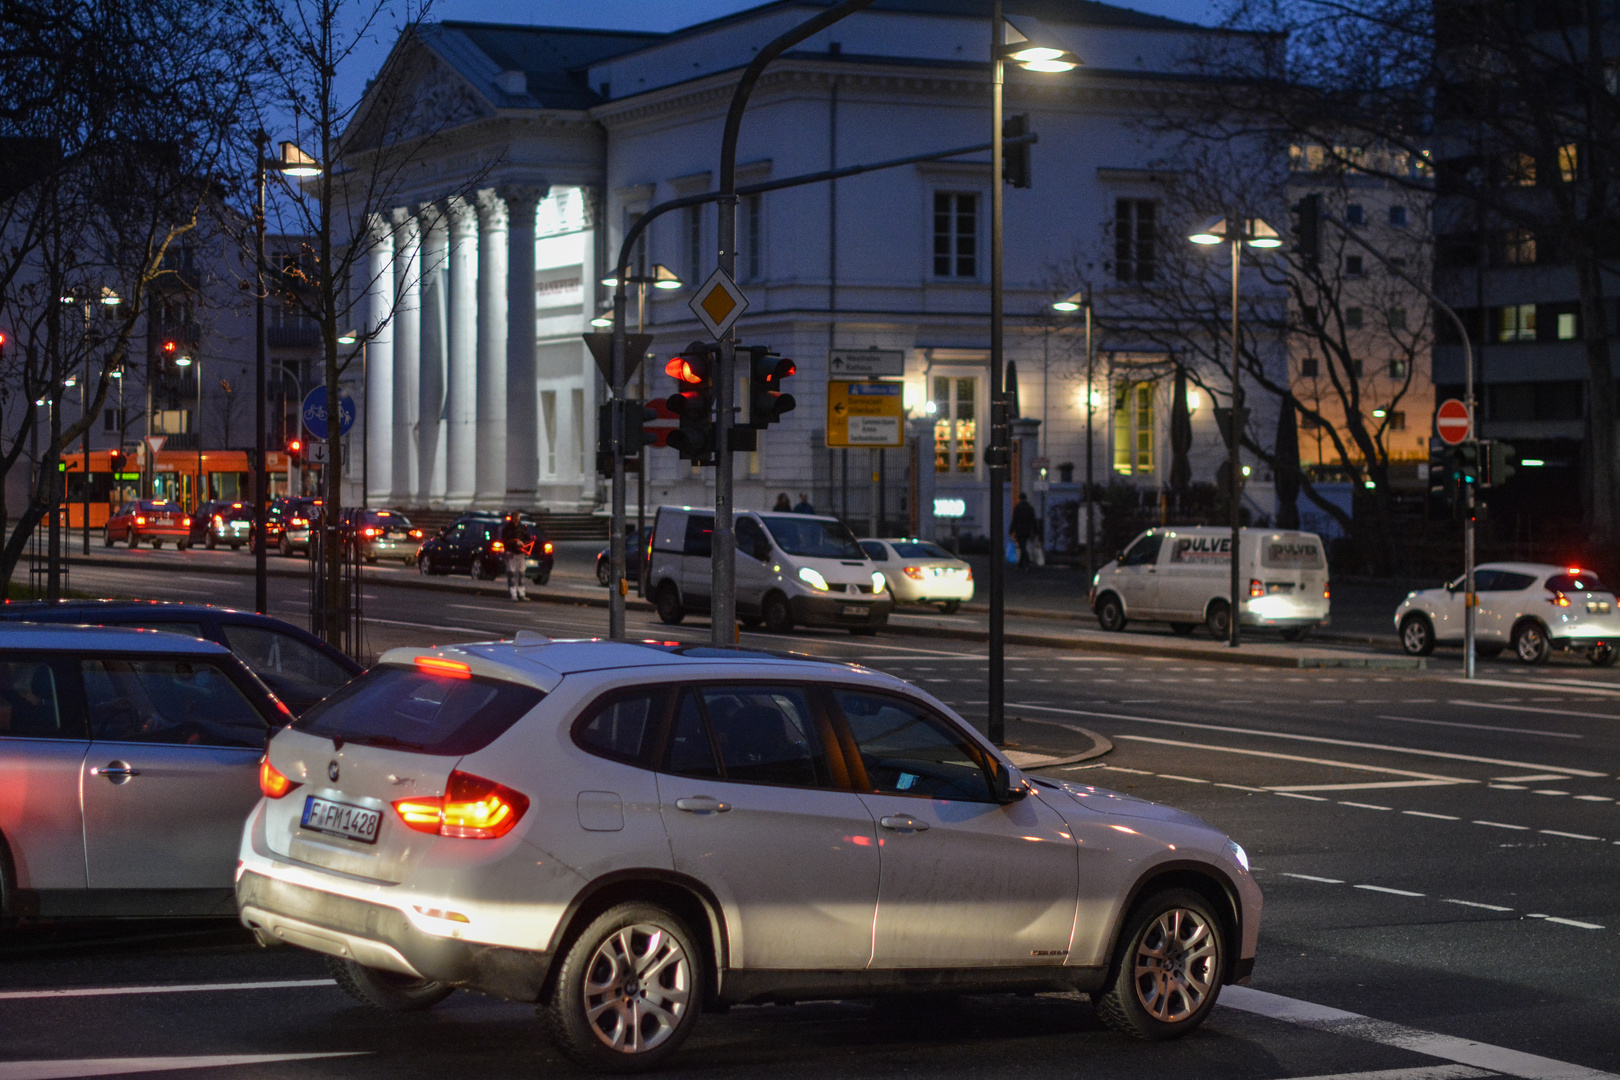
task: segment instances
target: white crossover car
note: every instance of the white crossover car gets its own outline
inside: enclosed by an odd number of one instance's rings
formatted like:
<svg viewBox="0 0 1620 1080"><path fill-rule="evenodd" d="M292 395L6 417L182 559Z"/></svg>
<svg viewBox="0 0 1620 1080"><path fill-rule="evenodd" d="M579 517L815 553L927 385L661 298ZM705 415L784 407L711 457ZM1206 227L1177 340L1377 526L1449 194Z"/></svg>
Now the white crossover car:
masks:
<svg viewBox="0 0 1620 1080"><path fill-rule="evenodd" d="M1088 991L1107 1022L1145 1039L1181 1036L1207 1017L1222 984L1248 978L1255 953L1262 899L1239 845L1187 813L1084 785L1024 775L947 707L904 681L866 669L771 653L659 643L562 642L526 634L513 641L388 651L378 665L273 736L262 765L263 797L244 828L236 890L241 919L265 945L289 944L328 954L339 984L362 1001L394 1011L429 1007L459 987L536 1004L551 1039L582 1066L616 1072L651 1067L677 1051L703 1009L732 1003L858 997L907 992Z"/></svg>
<svg viewBox="0 0 1620 1080"><path fill-rule="evenodd" d="M954 614L962 604L971 600L974 593L972 570L968 564L933 542L915 538L861 539L859 544L869 560L883 573L896 602L916 604L937 604L945 614Z"/></svg>
<svg viewBox="0 0 1620 1080"><path fill-rule="evenodd" d="M1593 572L1581 568L1517 562L1495 562L1479 565L1475 572L1477 655L1492 658L1510 646L1520 660L1532 664L1546 663L1554 649L1582 652L1597 666L1613 666L1620 648L1620 614L1616 611L1614 595ZM1444 587L1410 592L1395 612L1394 621L1404 650L1411 655L1429 655L1437 643L1456 644L1463 642L1466 595L1461 576Z"/></svg>

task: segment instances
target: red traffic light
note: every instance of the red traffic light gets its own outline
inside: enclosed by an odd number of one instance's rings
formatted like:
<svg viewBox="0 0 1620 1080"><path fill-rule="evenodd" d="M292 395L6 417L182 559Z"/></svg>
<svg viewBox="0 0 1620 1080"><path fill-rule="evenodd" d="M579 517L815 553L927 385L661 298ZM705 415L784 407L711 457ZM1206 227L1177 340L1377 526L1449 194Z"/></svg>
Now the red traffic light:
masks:
<svg viewBox="0 0 1620 1080"><path fill-rule="evenodd" d="M178 348L178 342L173 339L165 339L162 343L162 350L167 354L172 354L176 352Z"/></svg>
<svg viewBox="0 0 1620 1080"><path fill-rule="evenodd" d="M677 356L669 361L665 366L666 373L679 381L695 384L704 382L704 375L695 370L690 359L682 356Z"/></svg>
<svg viewBox="0 0 1620 1080"><path fill-rule="evenodd" d="M298 454L302 448L301 440L293 439L288 441L287 448L289 453Z"/></svg>

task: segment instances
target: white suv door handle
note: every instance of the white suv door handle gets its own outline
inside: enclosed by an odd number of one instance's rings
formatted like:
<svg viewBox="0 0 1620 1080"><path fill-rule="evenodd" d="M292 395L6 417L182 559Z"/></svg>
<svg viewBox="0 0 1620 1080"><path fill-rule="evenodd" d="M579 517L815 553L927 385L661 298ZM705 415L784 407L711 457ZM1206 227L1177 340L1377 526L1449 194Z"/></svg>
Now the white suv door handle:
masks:
<svg viewBox="0 0 1620 1080"><path fill-rule="evenodd" d="M105 766L91 769L93 773L107 778L111 782L117 784L125 782L132 777L140 775L139 770L133 768L124 762L115 760Z"/></svg>
<svg viewBox="0 0 1620 1080"><path fill-rule="evenodd" d="M721 801L707 796L692 797L677 799L675 805L678 810L700 814L724 813L731 809L730 804Z"/></svg>
<svg viewBox="0 0 1620 1080"><path fill-rule="evenodd" d="M909 815L884 816L878 821L882 827L899 832L920 832L927 831L930 827L927 822L915 818Z"/></svg>

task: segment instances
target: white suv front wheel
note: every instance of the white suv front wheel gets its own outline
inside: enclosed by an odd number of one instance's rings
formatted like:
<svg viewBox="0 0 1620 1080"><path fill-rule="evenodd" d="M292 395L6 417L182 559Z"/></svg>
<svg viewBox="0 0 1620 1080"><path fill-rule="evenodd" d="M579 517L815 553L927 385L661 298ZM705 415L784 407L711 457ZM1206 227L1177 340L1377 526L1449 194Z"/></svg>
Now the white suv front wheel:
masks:
<svg viewBox="0 0 1620 1080"><path fill-rule="evenodd" d="M559 965L550 995L538 1008L551 1042L575 1063L592 1071L637 1072L657 1067L677 1051L694 1027L701 1005L701 959L691 933L677 916L655 904L632 902L614 906L591 922L558 960Z"/></svg>

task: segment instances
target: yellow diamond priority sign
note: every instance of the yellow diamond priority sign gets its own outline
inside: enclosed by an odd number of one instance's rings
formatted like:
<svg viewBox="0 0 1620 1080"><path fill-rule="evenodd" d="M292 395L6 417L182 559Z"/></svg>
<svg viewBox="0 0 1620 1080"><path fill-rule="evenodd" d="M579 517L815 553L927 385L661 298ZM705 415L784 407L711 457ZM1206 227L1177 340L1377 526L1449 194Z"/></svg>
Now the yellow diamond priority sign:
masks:
<svg viewBox="0 0 1620 1080"><path fill-rule="evenodd" d="M720 339L748 307L750 302L723 268L718 268L695 293L689 302L689 306L713 337Z"/></svg>

